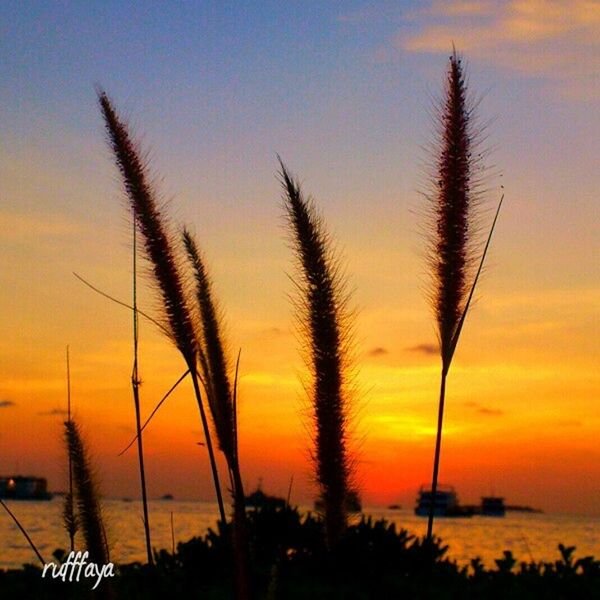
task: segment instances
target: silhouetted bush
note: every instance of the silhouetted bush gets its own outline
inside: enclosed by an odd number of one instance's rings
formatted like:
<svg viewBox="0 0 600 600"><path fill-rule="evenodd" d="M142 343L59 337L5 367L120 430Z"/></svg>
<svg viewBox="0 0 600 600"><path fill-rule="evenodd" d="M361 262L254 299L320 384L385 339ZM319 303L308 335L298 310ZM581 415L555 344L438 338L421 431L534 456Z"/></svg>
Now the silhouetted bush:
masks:
<svg viewBox="0 0 600 600"><path fill-rule="evenodd" d="M497 560L494 568L486 568L478 557L464 567L447 557L447 547L438 539L429 542L382 520L374 521L368 517L349 527L332 551L325 546L322 521L310 514L303 517L295 508L266 508L248 511L248 529L254 597L258 600L340 599L347 600L411 598L460 599L600 598L600 562L592 557L575 558L573 547L559 546L559 555L555 562L519 563L508 550ZM209 600L234 598L229 526L220 525L218 529L178 545L174 554L163 550L155 552L156 567L138 563L119 565L117 576L112 579L115 597L119 599L198 598ZM49 600L91 598L89 579L73 585L41 578L41 569L27 565L21 570L0 571L0 598ZM65 556L64 551L56 551L55 561Z"/></svg>

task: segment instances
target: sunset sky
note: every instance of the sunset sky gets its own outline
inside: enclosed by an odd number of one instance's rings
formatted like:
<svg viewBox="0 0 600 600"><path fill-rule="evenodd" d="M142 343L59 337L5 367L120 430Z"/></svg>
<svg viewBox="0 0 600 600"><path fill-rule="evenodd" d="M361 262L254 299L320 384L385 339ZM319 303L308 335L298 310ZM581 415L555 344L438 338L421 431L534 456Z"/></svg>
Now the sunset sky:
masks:
<svg viewBox="0 0 600 600"><path fill-rule="evenodd" d="M488 126L490 209L505 189L506 198L485 272L449 377L440 481L454 485L464 502L494 492L513 502L554 511L600 514L599 282L600 2L523 0L502 2L233 2L3 2L0 31L0 473L47 475L51 489L64 489L66 470L61 428L66 404L65 347L71 345L73 406L92 449L105 496L139 495L135 452L116 457L133 435L134 415L129 380L132 360L131 313L89 290L71 274L76 272L112 296L128 301L131 294L131 228L121 185L105 141L94 86L103 86L140 137L175 226L190 224L205 254L226 319L230 355L242 347L239 422L243 479L251 490L261 477L267 491L283 494L294 475L293 499L302 503L313 497L304 370L293 319L293 261L285 231L276 162L277 152L316 200L344 260L356 310L354 428L357 480L366 504L413 503L417 488L431 478L440 367L432 312L428 304L421 217L424 150L432 134L431 105L439 96L452 41L467 59L470 87L481 99L479 115ZM210 499L214 498L198 413L188 382L162 408L145 437L150 496ZM146 415L185 369L179 356L152 324L141 322L142 410ZM152 314L156 295L145 285L139 305Z"/></svg>

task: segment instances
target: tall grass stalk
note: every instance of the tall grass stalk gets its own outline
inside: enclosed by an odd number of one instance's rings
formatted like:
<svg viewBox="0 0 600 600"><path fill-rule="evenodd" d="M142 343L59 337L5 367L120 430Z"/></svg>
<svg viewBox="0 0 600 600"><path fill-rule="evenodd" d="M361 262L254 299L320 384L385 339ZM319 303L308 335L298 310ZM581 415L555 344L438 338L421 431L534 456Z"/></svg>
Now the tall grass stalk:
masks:
<svg viewBox="0 0 600 600"><path fill-rule="evenodd" d="M67 449L73 468L73 477L75 496L79 522L90 558L90 561L99 564L107 564L109 560L109 551L105 536L99 495L89 456L82 439L78 425L72 420L64 422L65 430L65 438Z"/></svg>
<svg viewBox="0 0 600 600"><path fill-rule="evenodd" d="M146 483L144 462L143 445L141 423L139 388L140 384L138 355L139 343L139 320L137 300L137 229L134 215L132 222L132 302L133 308L132 312L133 318L133 362L131 380L135 412L137 445L141 487L143 515L147 559L149 566L154 564L152 553Z"/></svg>
<svg viewBox="0 0 600 600"><path fill-rule="evenodd" d="M29 535L16 516L4 502L1 498L0 500L0 504L12 519L25 538L32 549L36 555L43 567L46 564L45 561L37 548Z"/></svg>
<svg viewBox="0 0 600 600"><path fill-rule="evenodd" d="M175 390L179 385L190 373L188 368L180 377L171 387L167 392L156 405L150 414L146 419L140 429L140 432L143 432L152 419L164 403ZM126 447L120 452L119 452L118 456L122 456L128 449L136 443L138 435L136 434Z"/></svg>
<svg viewBox="0 0 600 600"><path fill-rule="evenodd" d="M442 366L441 372L437 427L427 532L428 540L432 538L436 497L437 493L447 376L487 251L500 207L500 203L476 273L474 269L477 240L477 210L481 193L481 154L476 151L479 136L475 124L475 105L469 97L461 58L454 51L449 60L444 99L439 111L439 126L435 172L432 178L432 190L427 196L430 203L435 234L431 236L429 262L432 272L433 287L432 300L437 323L438 335Z"/></svg>
<svg viewBox="0 0 600 600"><path fill-rule="evenodd" d="M233 397L228 372L228 366L222 336L219 312L213 299L212 286L204 261L200 254L193 236L185 227L182 232L182 238L193 273L196 285L195 293L202 331L198 335L198 345L202 350L202 355L206 357L204 365L200 364L207 386L207 395L219 447L227 459L229 466L235 462L235 445L233 403Z"/></svg>
<svg viewBox="0 0 600 600"><path fill-rule="evenodd" d="M63 523L69 536L70 544L70 552L74 551L75 545L75 536L78 528L78 524L74 509L73 482L73 475L72 458L68 451L68 476L69 486L68 491L65 497L63 509ZM67 386L67 413L68 421L71 422L71 389L70 366L70 360L69 345L66 348L66 364Z"/></svg>
<svg viewBox="0 0 600 600"><path fill-rule="evenodd" d="M312 377L311 397L315 430L315 447L316 478L324 505L326 537L330 547L338 541L347 525L347 498L350 487L351 466L347 449L348 401L346 391L346 328L344 285L339 272L339 267L332 255L329 237L310 199L305 199L299 185L290 175L280 159L280 174L284 192L284 203L287 219L300 272L297 284L302 294L300 302L301 320L306 338L309 365Z"/></svg>
<svg viewBox="0 0 600 600"><path fill-rule="evenodd" d="M245 497L239 462L237 431L236 401L237 369L239 365L239 355L236 370L236 380L233 390L229 376L227 359L223 341L221 317L212 292L212 284L205 263L199 251L193 235L185 227L182 232L182 238L194 276L196 284L196 297L201 327L198 337L198 345L200 349L200 366L202 370L205 386L219 447L226 460L230 478L233 500L233 543L235 555L236 583L236 598L241 599L249 597L249 589L246 528Z"/></svg>
<svg viewBox="0 0 600 600"><path fill-rule="evenodd" d="M143 317L154 324L166 334L169 335L168 330L159 322L146 313L139 309L139 308L117 299L94 286L76 273L73 273L75 277L81 281L85 285L102 296L121 306L135 312L139 316ZM189 374L189 369L186 370L164 395L146 419L140 429L143 432L146 427L163 404L179 385ZM117 456L123 455L128 449L136 443L138 437L136 433L130 442Z"/></svg>
<svg viewBox="0 0 600 600"><path fill-rule="evenodd" d="M203 404L196 366L198 359L198 348L193 321L186 300L183 282L177 261L177 256L167 233L166 218L159 208L155 191L150 183L146 167L135 144L132 139L125 124L119 118L110 100L104 91L99 91L99 100L107 131L109 142L114 154L116 163L122 175L126 192L132 208L138 228L143 238L145 251L152 269L153 279L161 296L165 322L164 327L168 332L171 339L182 355L190 372L204 432L221 518L225 523L226 518L216 462L209 428Z"/></svg>

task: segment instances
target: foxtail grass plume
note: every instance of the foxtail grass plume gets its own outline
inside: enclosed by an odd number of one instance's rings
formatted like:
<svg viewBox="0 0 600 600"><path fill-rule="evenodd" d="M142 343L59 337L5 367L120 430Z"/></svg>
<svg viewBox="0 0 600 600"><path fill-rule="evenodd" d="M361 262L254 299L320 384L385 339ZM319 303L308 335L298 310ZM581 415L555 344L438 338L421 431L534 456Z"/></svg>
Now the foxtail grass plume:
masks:
<svg viewBox="0 0 600 600"><path fill-rule="evenodd" d="M71 461L73 472L74 493L77 510L77 519L90 557L90 561L99 564L107 564L109 560L109 552L105 537L99 493L95 481L90 458L83 441L78 426L72 419L64 423L65 429L65 440L69 457Z"/></svg>
<svg viewBox="0 0 600 600"><path fill-rule="evenodd" d="M474 181L479 169L473 157L476 133L473 129L473 107L468 99L465 76L461 60L454 52L450 59L443 105L440 112L441 120L440 127L439 152L434 179L435 193L430 199L435 221L435 233L432 237L430 258L433 270L434 304L443 368L447 372L452 358L454 337L461 319L469 289L472 272L475 236L475 212L478 199L477 188Z"/></svg>
<svg viewBox="0 0 600 600"><path fill-rule="evenodd" d="M316 479L323 504L327 542L331 545L336 544L347 525L347 499L350 486L351 466L348 450L348 400L346 392L346 336L343 285L337 264L332 255L329 237L310 199L305 198L298 183L290 175L280 159L280 175L284 193L283 199L293 246L299 265L297 284L301 291L300 310L312 380L311 398L314 428Z"/></svg>
<svg viewBox="0 0 600 600"><path fill-rule="evenodd" d="M201 331L198 335L199 361L219 446L225 457L229 471L233 498L233 544L235 555L235 573L236 597L240 600L249 597L248 553L246 531L245 497L238 456L237 421L235 398L235 386L232 390L222 332L220 313L213 297L211 281L204 261L199 251L193 235L185 227L182 232L182 238L193 273L196 284L196 297Z"/></svg>
<svg viewBox="0 0 600 600"><path fill-rule="evenodd" d="M212 286L205 263L199 251L194 237L186 227L182 232L182 238L193 273L196 285L195 295L200 317L201 331L198 344L205 359L200 365L203 372L203 378L207 385L207 395L219 446L230 463L235 459L235 438L232 393L225 350L221 330L220 316L212 294Z"/></svg>
<svg viewBox="0 0 600 600"><path fill-rule="evenodd" d="M481 268L489 240L482 255L479 269L475 272L474 267L478 242L477 227L478 216L477 210L481 194L482 153L477 152L479 136L476 125L475 106L468 93L462 60L454 50L450 57L443 100L438 110L438 136L435 143L435 167L431 179L430 191L426 196L429 202L431 226L429 260L433 284L431 296L436 319L442 366L436 441L432 480L432 497L429 514L427 536L431 540L439 469L446 384L446 379Z"/></svg>
<svg viewBox="0 0 600 600"><path fill-rule="evenodd" d="M74 508L74 498L72 492L70 491L65 494L62 515L63 525L69 536L70 544L70 551L73 551L75 546L75 537L79 527L78 520ZM69 468L72 468L70 464Z"/></svg>
<svg viewBox="0 0 600 600"><path fill-rule="evenodd" d="M64 499L62 516L63 524L69 536L70 546L70 552L74 551L75 545L75 538L78 528L78 521L74 509L73 478L73 471L70 453L68 453L68 473L69 487ZM66 364L67 386L67 418L70 423L71 420L71 389L70 366L70 356L69 347L67 344L66 351Z"/></svg>
<svg viewBox="0 0 600 600"><path fill-rule="evenodd" d="M141 232L146 253L152 268L155 282L159 290L168 327L174 342L186 360L193 365L196 360L197 349L192 320L186 303L183 283L179 271L175 252L172 247L166 227L166 217L159 208L155 193L149 180L146 166L140 157L140 152L130 136L127 127L119 118L106 92L100 91L99 100L106 126L109 141L118 167L121 173L126 191L140 232Z"/></svg>
<svg viewBox="0 0 600 600"><path fill-rule="evenodd" d="M115 160L123 178L125 188L139 230L142 236L146 255L151 265L153 280L161 295L164 312L165 328L182 355L190 372L203 426L221 518L225 522L225 513L217 468L208 423L202 401L196 365L198 358L198 347L193 320L186 299L185 288L178 264L177 255L171 242L167 229L167 219L158 206L155 191L150 183L146 166L140 157L140 152L130 136L127 127L119 118L110 100L104 90L98 93L100 105L105 122L109 142L114 154Z"/></svg>

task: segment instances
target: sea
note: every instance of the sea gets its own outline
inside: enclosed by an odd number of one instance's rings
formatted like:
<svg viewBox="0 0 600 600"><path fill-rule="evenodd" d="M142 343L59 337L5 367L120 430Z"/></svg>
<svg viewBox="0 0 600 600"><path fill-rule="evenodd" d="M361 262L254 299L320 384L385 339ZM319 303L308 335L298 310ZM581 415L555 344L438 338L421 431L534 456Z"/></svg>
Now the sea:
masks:
<svg viewBox="0 0 600 600"><path fill-rule="evenodd" d="M519 561L553 561L559 558L558 545L576 546L575 558L592 555L600 560L600 517L561 514L508 512L505 517L436 518L434 531L448 547L448 556L461 564L468 564L472 558L480 557L485 565L492 567L495 560L502 557L504 551L510 550ZM218 515L217 505L212 503L171 500L149 501L152 546L172 550L173 542L186 541L215 527ZM111 562L120 563L145 560L142 509L139 501L105 500L103 504L107 533L111 549ZM68 537L61 522L62 498L56 497L49 501L5 501L27 531L46 561L51 561L55 548L68 548ZM22 534L7 513L0 508L0 568L19 568L26 563L35 563L37 559ZM392 510L379 507L365 507L362 513L376 519L385 519L417 536L424 536L426 529L426 518L416 516L411 509Z"/></svg>

